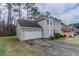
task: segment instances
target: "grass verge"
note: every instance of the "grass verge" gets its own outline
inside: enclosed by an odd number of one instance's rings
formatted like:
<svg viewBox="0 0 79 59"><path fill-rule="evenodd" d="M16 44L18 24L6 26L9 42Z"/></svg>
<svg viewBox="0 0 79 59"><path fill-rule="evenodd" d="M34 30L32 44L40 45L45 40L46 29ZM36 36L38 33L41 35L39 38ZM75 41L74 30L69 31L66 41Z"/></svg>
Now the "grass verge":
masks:
<svg viewBox="0 0 79 59"><path fill-rule="evenodd" d="M33 48L28 44L24 42L18 41L16 37L17 36L12 36L10 37L0 37L0 55L14 56L40 56L45 55L43 51L39 50L40 49Z"/></svg>

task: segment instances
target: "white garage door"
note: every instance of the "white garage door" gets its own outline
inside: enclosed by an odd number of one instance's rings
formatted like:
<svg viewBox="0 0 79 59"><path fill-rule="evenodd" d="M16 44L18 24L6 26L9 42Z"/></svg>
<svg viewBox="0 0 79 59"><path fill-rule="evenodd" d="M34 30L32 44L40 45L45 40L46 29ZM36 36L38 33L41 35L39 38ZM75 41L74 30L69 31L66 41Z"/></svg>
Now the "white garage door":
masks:
<svg viewBox="0 0 79 59"><path fill-rule="evenodd" d="M38 38L42 38L42 32L40 31L26 31L24 36L25 40L34 39Z"/></svg>

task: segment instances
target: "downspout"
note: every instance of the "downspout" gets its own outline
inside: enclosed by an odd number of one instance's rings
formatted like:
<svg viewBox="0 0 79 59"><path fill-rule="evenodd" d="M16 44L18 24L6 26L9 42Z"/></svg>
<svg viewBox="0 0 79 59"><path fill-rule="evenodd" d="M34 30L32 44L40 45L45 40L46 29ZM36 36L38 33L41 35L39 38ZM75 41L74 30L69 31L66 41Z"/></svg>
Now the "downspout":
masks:
<svg viewBox="0 0 79 59"><path fill-rule="evenodd" d="M50 19L48 15L49 25L48 23L49 27L49 38L50 36Z"/></svg>

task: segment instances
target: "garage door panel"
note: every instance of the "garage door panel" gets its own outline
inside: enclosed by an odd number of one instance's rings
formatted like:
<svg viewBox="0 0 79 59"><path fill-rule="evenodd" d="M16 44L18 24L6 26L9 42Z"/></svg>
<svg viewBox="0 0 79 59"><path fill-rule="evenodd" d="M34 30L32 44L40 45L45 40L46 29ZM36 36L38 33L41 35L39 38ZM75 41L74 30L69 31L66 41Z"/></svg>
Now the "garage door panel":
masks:
<svg viewBox="0 0 79 59"><path fill-rule="evenodd" d="M42 32L40 31L26 31L24 36L25 40L28 39L26 40L31 39L42 38Z"/></svg>

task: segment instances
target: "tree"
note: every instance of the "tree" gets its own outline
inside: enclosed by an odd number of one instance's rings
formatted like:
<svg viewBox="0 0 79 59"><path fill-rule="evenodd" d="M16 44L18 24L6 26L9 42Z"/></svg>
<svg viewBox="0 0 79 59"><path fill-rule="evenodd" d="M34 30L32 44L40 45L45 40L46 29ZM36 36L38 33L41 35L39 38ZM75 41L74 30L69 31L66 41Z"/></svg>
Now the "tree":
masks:
<svg viewBox="0 0 79 59"><path fill-rule="evenodd" d="M0 8L0 19L1 21L1 16L2 10Z"/></svg>
<svg viewBox="0 0 79 59"><path fill-rule="evenodd" d="M0 20L3 18L1 17L3 10L4 12L5 7L3 6L3 8L0 8ZM1 7L2 5L3 4L0 4Z"/></svg>
<svg viewBox="0 0 79 59"><path fill-rule="evenodd" d="M18 19L21 19L21 15L22 15L21 12L23 11L21 10L22 3L13 3L12 5L15 7L16 7L16 8L13 9L14 12L18 12ZM17 7L19 7L17 8Z"/></svg>
<svg viewBox="0 0 79 59"><path fill-rule="evenodd" d="M29 3L26 3L25 5L26 7L25 8L27 11L27 21L28 19L28 13Z"/></svg>
<svg viewBox="0 0 79 59"><path fill-rule="evenodd" d="M0 7L0 19L1 21L1 16L2 10ZM1 3L0 5L1 7Z"/></svg>
<svg viewBox="0 0 79 59"><path fill-rule="evenodd" d="M5 23L5 19L4 21L5 15L3 15L3 22L2 20L3 25L2 28L3 26L3 30L4 32Z"/></svg>
<svg viewBox="0 0 79 59"><path fill-rule="evenodd" d="M49 11L46 11L46 15L47 17L51 14L50 13Z"/></svg>
<svg viewBox="0 0 79 59"><path fill-rule="evenodd" d="M7 27L7 31L8 35L11 35L12 31L12 26L13 24L11 23L13 22L12 15L11 11L12 13L12 7L13 9L12 5L14 4L8 3L7 4L8 12L8 16Z"/></svg>
<svg viewBox="0 0 79 59"><path fill-rule="evenodd" d="M2 30L3 32L4 30L5 22L4 18L6 17L4 17L5 13L4 15L5 6L2 5L2 2L0 5L0 19L2 24L0 24L2 26L0 26Z"/></svg>
<svg viewBox="0 0 79 59"><path fill-rule="evenodd" d="M7 25L8 27L11 23L11 4L9 3L7 3L8 11L8 18Z"/></svg>
<svg viewBox="0 0 79 59"><path fill-rule="evenodd" d="M21 19L21 15L20 11L21 7L21 3L17 3L19 14L19 19Z"/></svg>
<svg viewBox="0 0 79 59"><path fill-rule="evenodd" d="M11 22L12 24L11 19L11 3L7 3L8 13L8 17L7 24L7 28L8 36L10 34L11 28Z"/></svg>
<svg viewBox="0 0 79 59"><path fill-rule="evenodd" d="M27 13L27 21L29 19L29 15L33 15L28 13L32 12L31 8L32 10L32 7L36 4L34 3L26 3L24 8L26 9Z"/></svg>
<svg viewBox="0 0 79 59"><path fill-rule="evenodd" d="M17 19L26 19L24 17L26 16L23 15L23 11L24 13L26 10L27 14L27 19L31 19L31 18L35 19L38 14L39 16L40 12L39 12L37 7L35 7L35 3L6 3L1 5L0 4L1 9L0 7L0 19L1 23L0 27L3 28L3 31L5 28L6 32L10 33L14 30L11 29L14 29L15 28L13 23L14 21L15 23L15 19L17 22ZM31 16L30 17L30 15L31 15ZM7 28L7 29L6 30L6 28ZM13 27L14 27L14 28L13 28Z"/></svg>
<svg viewBox="0 0 79 59"><path fill-rule="evenodd" d="M40 12L39 12L37 7L33 7L32 10L32 15L35 20L35 17L40 14Z"/></svg>

